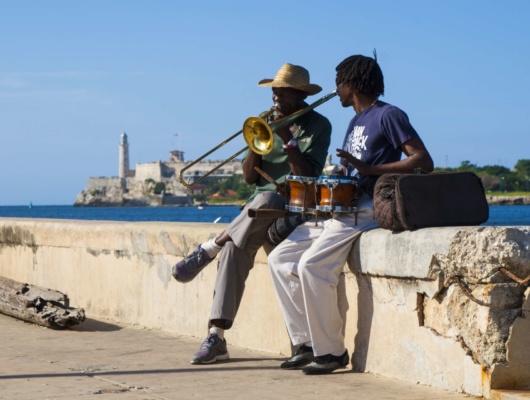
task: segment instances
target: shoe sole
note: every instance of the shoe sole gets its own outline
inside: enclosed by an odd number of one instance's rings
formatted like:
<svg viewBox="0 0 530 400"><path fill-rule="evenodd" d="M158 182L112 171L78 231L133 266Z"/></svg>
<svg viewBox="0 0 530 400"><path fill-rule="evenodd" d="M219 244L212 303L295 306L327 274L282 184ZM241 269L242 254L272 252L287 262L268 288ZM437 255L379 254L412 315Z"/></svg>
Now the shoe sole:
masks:
<svg viewBox="0 0 530 400"><path fill-rule="evenodd" d="M199 275L202 270L190 279L180 279L178 275L173 273L173 271L172 270L172 275L175 280L180 283L188 283L192 281Z"/></svg>
<svg viewBox="0 0 530 400"><path fill-rule="evenodd" d="M217 361L224 361L229 359L229 354L228 353L221 355L217 356L210 360L205 361L198 359L194 360L193 358L190 363L196 365L205 364L209 364L213 363Z"/></svg>
<svg viewBox="0 0 530 400"><path fill-rule="evenodd" d="M188 280L182 280L177 277L178 276L173 275L174 279L178 282L181 283L185 284L183 283L188 283L192 281L194 279Z"/></svg>
<svg viewBox="0 0 530 400"><path fill-rule="evenodd" d="M312 360L306 360L296 363L290 363L287 361L281 364L280 367L283 370L292 370L299 369L306 366L312 362Z"/></svg>
<svg viewBox="0 0 530 400"><path fill-rule="evenodd" d="M303 374L308 375L319 375L330 374L334 371L340 369L344 369L348 366L338 366L340 367L326 369L324 368L318 368L308 367L303 369Z"/></svg>
<svg viewBox="0 0 530 400"><path fill-rule="evenodd" d="M194 280L202 271L205 268L216 258L214 256L214 258L206 262L206 265L205 265L192 277L188 279L180 279L177 274L174 273L174 269L176 269L176 265L172 267L172 275L175 280L180 283L188 283Z"/></svg>

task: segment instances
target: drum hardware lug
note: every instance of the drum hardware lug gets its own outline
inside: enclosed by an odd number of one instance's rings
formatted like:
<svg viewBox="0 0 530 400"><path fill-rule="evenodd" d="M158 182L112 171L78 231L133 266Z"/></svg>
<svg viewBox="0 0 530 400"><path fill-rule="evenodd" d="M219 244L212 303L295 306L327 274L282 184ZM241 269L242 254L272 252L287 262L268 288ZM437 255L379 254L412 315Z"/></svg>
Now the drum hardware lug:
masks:
<svg viewBox="0 0 530 400"><path fill-rule="evenodd" d="M330 185L328 181L326 181L326 185L330 191L330 196L331 214L331 218L334 219L335 217L335 212L334 214L335 209L334 200L334 189L337 187L338 183L339 182L335 182L331 184Z"/></svg>

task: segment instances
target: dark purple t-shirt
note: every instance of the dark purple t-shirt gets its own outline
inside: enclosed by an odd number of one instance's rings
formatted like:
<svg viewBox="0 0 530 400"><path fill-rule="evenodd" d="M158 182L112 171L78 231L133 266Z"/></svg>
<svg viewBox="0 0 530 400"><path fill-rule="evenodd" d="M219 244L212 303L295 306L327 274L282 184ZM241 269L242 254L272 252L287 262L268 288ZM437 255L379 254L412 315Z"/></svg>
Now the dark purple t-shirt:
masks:
<svg viewBox="0 0 530 400"><path fill-rule="evenodd" d="M351 120L347 130L342 149L347 151L355 157L368 164L375 165L400 161L402 153L400 146L410 139L420 137L410 123L406 113L392 105L379 101L356 116ZM362 187L373 188L378 176L365 176L359 173L352 165L341 159L341 164L347 167L347 175L357 177Z"/></svg>

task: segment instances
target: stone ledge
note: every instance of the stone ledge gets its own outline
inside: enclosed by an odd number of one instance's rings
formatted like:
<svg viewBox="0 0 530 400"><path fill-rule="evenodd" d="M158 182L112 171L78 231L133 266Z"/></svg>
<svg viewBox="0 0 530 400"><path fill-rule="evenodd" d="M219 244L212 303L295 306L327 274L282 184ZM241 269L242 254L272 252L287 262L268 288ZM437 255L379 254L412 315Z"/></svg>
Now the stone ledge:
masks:
<svg viewBox="0 0 530 400"><path fill-rule="evenodd" d="M530 339L527 315L530 309L527 286L517 284L499 269L502 265L521 278L530 275L530 235L528 227L454 227L450 228L432 228L397 234L379 229L365 233L353 247L339 287L339 305L344 318L346 344L352 355L354 369L488 398L491 388L510 389L530 387ZM197 244L221 232L226 225L191 223L148 223L15 219L0 218L0 276L60 291L69 296L72 303L85 309L87 317L101 318L203 338L205 334L215 276L215 268L206 268L194 281L184 285L173 280L170 271L173 264L194 249ZM236 322L227 335L229 344L288 355L290 346L266 263L266 254L262 249L258 254Z"/></svg>

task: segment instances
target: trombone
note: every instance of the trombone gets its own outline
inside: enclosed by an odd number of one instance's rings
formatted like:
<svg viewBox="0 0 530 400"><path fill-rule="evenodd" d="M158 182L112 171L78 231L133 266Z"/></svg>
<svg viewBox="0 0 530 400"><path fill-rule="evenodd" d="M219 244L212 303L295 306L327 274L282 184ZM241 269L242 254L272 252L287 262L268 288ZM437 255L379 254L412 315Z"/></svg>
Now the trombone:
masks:
<svg viewBox="0 0 530 400"><path fill-rule="evenodd" d="M180 170L179 177L180 183L189 189L196 184L200 182L210 175L222 166L228 163L250 148L254 152L261 155L267 154L272 150L274 143L274 131L279 128L284 126L317 107L337 95L337 91L332 91L310 105L289 115L275 122L268 124L265 119L273 113L273 110L264 113L259 116L253 116L248 118L244 121L243 128L215 147ZM242 133L247 146L237 152L226 160L219 164L195 181L190 183L184 181L183 173L191 167L196 164L221 147L241 134Z"/></svg>

